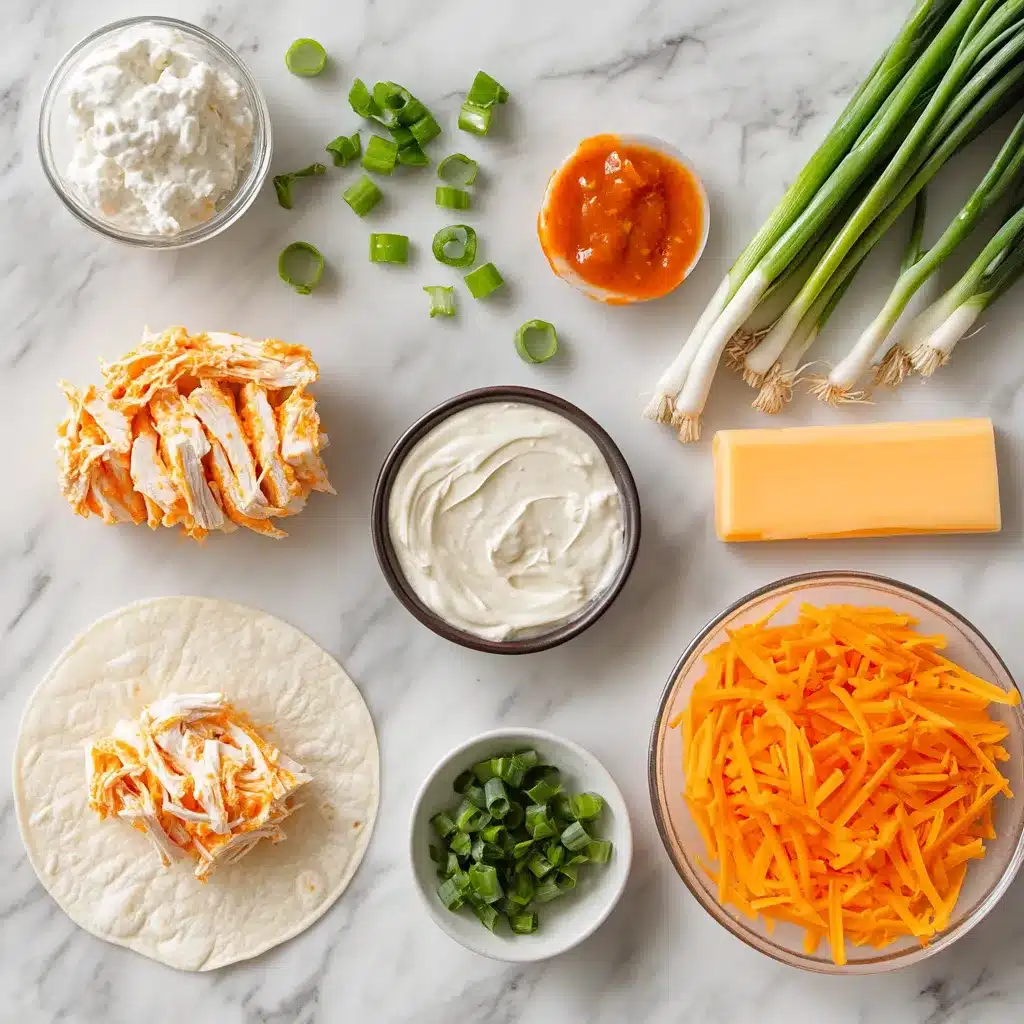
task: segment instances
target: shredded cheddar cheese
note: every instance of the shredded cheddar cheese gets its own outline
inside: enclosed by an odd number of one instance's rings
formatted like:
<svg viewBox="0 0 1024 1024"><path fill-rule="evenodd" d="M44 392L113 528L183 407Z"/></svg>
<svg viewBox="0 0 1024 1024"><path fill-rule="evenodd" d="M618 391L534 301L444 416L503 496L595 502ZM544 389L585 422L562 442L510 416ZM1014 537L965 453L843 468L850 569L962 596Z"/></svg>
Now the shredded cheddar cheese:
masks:
<svg viewBox="0 0 1024 1024"><path fill-rule="evenodd" d="M772 626L769 618L739 629L706 657L706 669L683 712L670 725L682 729L685 798L714 865L704 867L718 887L718 899L754 919L760 914L769 930L779 921L804 927L809 955L827 938L835 964L845 964L847 942L881 948L906 935L924 944L947 927L971 860L985 856L984 840L994 838L992 803L998 795L1013 796L997 765L1010 757L1002 744L1009 730L987 712L991 704L1018 705L1021 696L981 679L940 655L945 638L919 634L913 617L884 608L804 605L794 625Z"/></svg>

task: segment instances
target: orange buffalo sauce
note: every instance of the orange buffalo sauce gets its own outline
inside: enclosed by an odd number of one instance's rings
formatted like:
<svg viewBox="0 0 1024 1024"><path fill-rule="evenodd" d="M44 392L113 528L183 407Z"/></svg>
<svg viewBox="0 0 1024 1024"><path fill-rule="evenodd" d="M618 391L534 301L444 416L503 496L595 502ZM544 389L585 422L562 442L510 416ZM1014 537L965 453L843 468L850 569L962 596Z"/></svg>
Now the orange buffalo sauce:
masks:
<svg viewBox="0 0 1024 1024"><path fill-rule="evenodd" d="M677 287L695 261L704 240L706 212L702 188L686 166L661 151L608 134L585 139L550 181L538 225L541 246L558 276L576 276L607 302L622 303L659 297Z"/></svg>

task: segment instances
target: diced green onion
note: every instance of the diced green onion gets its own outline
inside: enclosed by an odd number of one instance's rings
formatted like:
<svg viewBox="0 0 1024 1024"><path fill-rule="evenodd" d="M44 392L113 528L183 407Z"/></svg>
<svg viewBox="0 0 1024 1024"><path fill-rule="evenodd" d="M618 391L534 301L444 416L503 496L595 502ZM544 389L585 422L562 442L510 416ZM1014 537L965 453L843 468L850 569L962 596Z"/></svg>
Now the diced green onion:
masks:
<svg viewBox="0 0 1024 1024"><path fill-rule="evenodd" d="M437 893L443 905L450 911L454 912L459 910L464 904L464 895L458 883L453 876L445 880L437 889Z"/></svg>
<svg viewBox="0 0 1024 1024"><path fill-rule="evenodd" d="M417 144L422 147L441 134L440 126L434 117L429 112L409 125L409 129Z"/></svg>
<svg viewBox="0 0 1024 1024"><path fill-rule="evenodd" d="M461 107L458 122L459 129L478 135L487 135L489 131L493 107L484 107L465 101Z"/></svg>
<svg viewBox="0 0 1024 1024"><path fill-rule="evenodd" d="M451 317L455 315L456 310L454 297L455 293L454 288L449 286L424 286L423 290L427 293L430 299L430 305L429 314L431 318L438 316Z"/></svg>
<svg viewBox="0 0 1024 1024"><path fill-rule="evenodd" d="M409 246L409 239L405 235L385 233L374 233L370 235L369 248L369 258L372 263L404 264L408 262Z"/></svg>
<svg viewBox="0 0 1024 1024"><path fill-rule="evenodd" d="M399 147L397 157L398 163L404 166L425 166L429 165L430 161L419 145L415 140L413 140Z"/></svg>
<svg viewBox="0 0 1024 1024"><path fill-rule="evenodd" d="M476 75L466 98L468 102L484 107L488 107L498 104L505 104L509 97L509 92L492 77L483 71L478 71Z"/></svg>
<svg viewBox="0 0 1024 1024"><path fill-rule="evenodd" d="M526 829L533 839L541 839L548 838L557 834L555 827L548 814L546 804L527 806L526 813Z"/></svg>
<svg viewBox="0 0 1024 1024"><path fill-rule="evenodd" d="M499 881L496 868L492 865L478 863L471 866L468 872L470 885L474 893L486 903L492 903L503 897L503 891Z"/></svg>
<svg viewBox="0 0 1024 1024"><path fill-rule="evenodd" d="M543 877L554 869L554 866L542 853L536 852L527 860L527 868L535 877L539 878Z"/></svg>
<svg viewBox="0 0 1024 1024"><path fill-rule="evenodd" d="M476 838L473 842L471 849L471 856L473 860L479 863L497 864L504 858L504 850L496 844L488 842L482 839L478 833Z"/></svg>
<svg viewBox="0 0 1024 1024"><path fill-rule="evenodd" d="M313 77L322 73L326 66L327 60L327 52L319 42L310 38L301 38L294 41L287 50L285 57L286 67L294 74L304 77Z"/></svg>
<svg viewBox="0 0 1024 1024"><path fill-rule="evenodd" d="M513 849L512 854L515 859L519 860L531 854L535 844L533 839L527 839L516 844Z"/></svg>
<svg viewBox="0 0 1024 1024"><path fill-rule="evenodd" d="M523 823L525 819L525 811L522 805L515 801L510 801L510 806L508 812L503 820L506 828L510 830L519 828Z"/></svg>
<svg viewBox="0 0 1024 1024"><path fill-rule="evenodd" d="M538 926L538 920L536 912L524 912L519 914L514 914L509 917L509 925L511 930L517 934L531 934L537 930Z"/></svg>
<svg viewBox="0 0 1024 1024"><path fill-rule="evenodd" d="M330 142L326 147L326 151L332 154L334 166L344 166L360 157L362 152L361 134L357 131L350 136L341 135Z"/></svg>
<svg viewBox="0 0 1024 1024"><path fill-rule="evenodd" d="M380 107L376 104L370 91L363 81L357 78L351 87L348 97L350 105L355 112L366 119L378 119L382 113Z"/></svg>
<svg viewBox="0 0 1024 1024"><path fill-rule="evenodd" d="M534 903L540 904L548 902L563 895L562 889L558 886L557 881L553 878L546 878L539 883L536 887L533 899Z"/></svg>
<svg viewBox="0 0 1024 1024"><path fill-rule="evenodd" d="M484 789L472 783L465 791L464 795L467 800L476 806L481 809L486 810L486 799Z"/></svg>
<svg viewBox="0 0 1024 1024"><path fill-rule="evenodd" d="M539 762L539 757L536 751L531 748L516 752L513 756L527 769L537 766Z"/></svg>
<svg viewBox="0 0 1024 1024"><path fill-rule="evenodd" d="M461 868L458 855L452 851L449 851L444 871L445 877L451 877L459 872Z"/></svg>
<svg viewBox="0 0 1024 1024"><path fill-rule="evenodd" d="M574 852L586 848L592 839L583 826L579 821L575 821L566 828L561 836L561 842L567 849Z"/></svg>
<svg viewBox="0 0 1024 1024"><path fill-rule="evenodd" d="M470 192L450 186L437 186L435 192L435 205L444 208L460 210L469 209L471 204Z"/></svg>
<svg viewBox="0 0 1024 1024"><path fill-rule="evenodd" d="M597 839L592 839L588 844L586 848L586 855L592 863L603 864L609 861L612 851L612 841Z"/></svg>
<svg viewBox="0 0 1024 1024"><path fill-rule="evenodd" d="M471 854L472 840L468 832L459 831L450 839L450 850L461 857L467 857Z"/></svg>
<svg viewBox="0 0 1024 1024"><path fill-rule="evenodd" d="M358 217L362 217L372 210L382 198L383 194L379 187L364 173L360 178L342 193L342 198Z"/></svg>
<svg viewBox="0 0 1024 1024"><path fill-rule="evenodd" d="M597 793L581 793L570 798L570 802L573 816L577 821L589 821L598 818L603 811L604 801Z"/></svg>
<svg viewBox="0 0 1024 1024"><path fill-rule="evenodd" d="M440 848L432 844L428 848L429 856L434 863L441 864L445 858L444 851Z"/></svg>
<svg viewBox="0 0 1024 1024"><path fill-rule="evenodd" d="M327 169L324 164L314 163L302 169L273 177L273 183L279 204L286 209L292 209L292 186L295 180L302 178L321 175L325 174Z"/></svg>
<svg viewBox="0 0 1024 1024"><path fill-rule="evenodd" d="M579 867L576 865L566 865L557 869L555 880L561 889L574 889L577 884Z"/></svg>
<svg viewBox="0 0 1024 1024"><path fill-rule="evenodd" d="M476 179L478 172L478 165L476 161L461 153L454 153L442 159L438 166L437 175L449 185L463 188L472 185Z"/></svg>
<svg viewBox="0 0 1024 1024"><path fill-rule="evenodd" d="M490 820L490 814L464 799L456 811L455 819L458 829L463 832L470 833L478 831L484 827Z"/></svg>
<svg viewBox="0 0 1024 1024"><path fill-rule="evenodd" d="M499 846L503 846L507 832L505 826L501 823L500 818L492 813L492 818L497 819L496 824L490 824L480 831L479 836L484 841Z"/></svg>
<svg viewBox="0 0 1024 1024"><path fill-rule="evenodd" d="M408 127L420 120L429 113L424 105L405 88L393 82L378 82L373 88L373 99L382 112L382 117L387 124L395 123Z"/></svg>
<svg viewBox="0 0 1024 1024"><path fill-rule="evenodd" d="M381 174L388 175L392 174L398 157L398 146L394 141L386 139L380 136L372 135L369 140L362 158L362 165L366 170Z"/></svg>
<svg viewBox="0 0 1024 1024"><path fill-rule="evenodd" d="M517 754L493 759L491 763L495 775L508 785L518 788L522 785L527 766Z"/></svg>
<svg viewBox="0 0 1024 1024"><path fill-rule="evenodd" d="M491 906L485 904L480 906L473 906L472 910L475 915L480 921L489 931L494 932L499 916L498 912Z"/></svg>
<svg viewBox="0 0 1024 1024"><path fill-rule="evenodd" d="M518 354L524 361L532 363L542 363L555 355L558 349L557 331L552 323L543 320L535 319L525 323L518 328L515 337L515 347Z"/></svg>
<svg viewBox="0 0 1024 1024"><path fill-rule="evenodd" d="M457 827L454 821L447 812L442 811L436 815L431 819L431 823L439 835L444 838L457 831Z"/></svg>
<svg viewBox="0 0 1024 1024"><path fill-rule="evenodd" d="M484 789L487 809L493 818L500 819L504 818L510 807L510 803L506 793L504 785L501 779L496 777L489 780L485 785Z"/></svg>
<svg viewBox="0 0 1024 1024"><path fill-rule="evenodd" d="M560 772L556 768L546 767L537 780L526 792L534 804L545 804L561 791Z"/></svg>
<svg viewBox="0 0 1024 1024"><path fill-rule="evenodd" d="M555 840L548 844L545 855L550 864L556 868L562 865L565 857L565 849L561 845L559 841Z"/></svg>
<svg viewBox="0 0 1024 1024"><path fill-rule="evenodd" d="M464 795L469 788L475 785L476 776L472 770L468 770L460 773L455 779L453 783L453 789L457 794Z"/></svg>
<svg viewBox="0 0 1024 1024"><path fill-rule="evenodd" d="M520 906L527 906L532 900L535 887L533 875L527 872L518 871L515 875L512 887L507 897L511 902Z"/></svg>
<svg viewBox="0 0 1024 1024"><path fill-rule="evenodd" d="M470 226L460 224L442 228L435 235L432 242L432 251L435 259L446 265L461 268L470 267L476 259L477 245L476 231ZM448 250L449 245L457 247L454 252Z"/></svg>
<svg viewBox="0 0 1024 1024"><path fill-rule="evenodd" d="M495 777L495 773L493 766L495 759L488 759L488 760L480 762L473 766L472 773L480 783L485 784L490 779Z"/></svg>
<svg viewBox="0 0 1024 1024"><path fill-rule="evenodd" d="M325 265L323 256L316 247L306 242L298 241L290 244L280 253L278 261L278 273L282 281L294 288L298 294L307 295L318 285L322 277Z"/></svg>
<svg viewBox="0 0 1024 1024"><path fill-rule="evenodd" d="M493 263L485 263L463 277L467 287L474 298L481 299L486 298L501 287L504 282L499 272Z"/></svg>

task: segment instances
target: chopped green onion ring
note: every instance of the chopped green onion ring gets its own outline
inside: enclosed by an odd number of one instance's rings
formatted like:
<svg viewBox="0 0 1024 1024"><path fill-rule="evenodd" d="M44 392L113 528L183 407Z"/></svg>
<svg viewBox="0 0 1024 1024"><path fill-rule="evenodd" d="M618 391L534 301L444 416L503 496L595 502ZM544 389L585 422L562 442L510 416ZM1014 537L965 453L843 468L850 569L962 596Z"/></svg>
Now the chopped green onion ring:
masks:
<svg viewBox="0 0 1024 1024"><path fill-rule="evenodd" d="M483 107L467 101L461 106L458 122L459 129L478 135L483 136L489 133L492 111L493 107Z"/></svg>
<svg viewBox="0 0 1024 1024"><path fill-rule="evenodd" d="M459 224L443 228L435 234L432 244L432 251L435 259L448 266L463 268L469 267L475 262L477 249L477 238L475 230L468 225ZM448 250L448 246L453 244L458 247L454 252Z"/></svg>
<svg viewBox="0 0 1024 1024"><path fill-rule="evenodd" d="M485 298L497 290L505 283L494 263L487 262L465 276L464 280L470 292L474 298L481 299Z"/></svg>
<svg viewBox="0 0 1024 1024"><path fill-rule="evenodd" d="M383 194L376 184L364 173L360 178L342 193L342 197L357 216L362 217L375 207L382 198Z"/></svg>
<svg viewBox="0 0 1024 1024"><path fill-rule="evenodd" d="M317 41L310 38L301 38L294 41L287 50L285 57L286 66L293 74L304 77L313 77L319 75L325 69L328 57L325 48Z"/></svg>
<svg viewBox="0 0 1024 1024"><path fill-rule="evenodd" d="M357 78L350 89L348 97L349 102L354 112L367 119L378 119L382 112L374 100L370 90L362 80Z"/></svg>
<svg viewBox="0 0 1024 1024"><path fill-rule="evenodd" d="M505 104L509 97L509 92L492 77L485 72L479 70L476 75L466 98L468 102L483 107L489 107L495 104Z"/></svg>
<svg viewBox="0 0 1024 1024"><path fill-rule="evenodd" d="M423 290L427 293L430 299L429 315L432 319L437 316L450 317L454 316L456 311L454 295L455 291L453 287L447 286L424 286ZM487 781L493 781L493 777Z"/></svg>
<svg viewBox="0 0 1024 1024"><path fill-rule="evenodd" d="M494 777L485 784L484 790L487 809L493 818L500 819L504 818L510 807L510 802L507 796L504 785L500 778Z"/></svg>
<svg viewBox="0 0 1024 1024"><path fill-rule="evenodd" d="M344 166L361 156L362 148L360 133L356 131L353 135L349 136L340 135L325 146L326 151L332 154L334 166Z"/></svg>
<svg viewBox="0 0 1024 1024"><path fill-rule="evenodd" d="M405 166L425 166L429 165L430 161L417 142L414 139L399 147L397 157L398 163Z"/></svg>
<svg viewBox="0 0 1024 1024"><path fill-rule="evenodd" d="M327 169L325 164L315 163L296 171L278 175L273 178L273 183L279 204L286 209L292 209L292 184L299 178L324 175Z"/></svg>
<svg viewBox="0 0 1024 1024"><path fill-rule="evenodd" d="M594 793L582 793L570 797L573 818L581 822L596 819L602 812L604 804L602 797Z"/></svg>
<svg viewBox="0 0 1024 1024"><path fill-rule="evenodd" d="M478 172L478 162L461 153L454 153L442 159L437 168L438 177L450 185L458 187L466 187L472 185L476 179Z"/></svg>
<svg viewBox="0 0 1024 1024"><path fill-rule="evenodd" d="M294 288L299 295L308 295L318 285L322 277L325 265L323 255L312 244L302 241L297 241L286 246L279 255L278 264L278 273L282 281Z"/></svg>
<svg viewBox="0 0 1024 1024"><path fill-rule="evenodd" d="M517 329L515 336L515 348L520 357L525 361L531 363L542 363L554 356L558 349L558 341L557 332L553 324L543 320L535 319L526 322Z"/></svg>
<svg viewBox="0 0 1024 1024"><path fill-rule="evenodd" d="M389 126L395 123L408 127L428 114L427 108L406 89L395 82L377 82L373 90L373 100L381 112L377 117Z"/></svg>
<svg viewBox="0 0 1024 1024"><path fill-rule="evenodd" d="M610 858L612 850L612 844L609 840L592 839L586 848L587 852L587 856L592 863L601 864L607 863Z"/></svg>
<svg viewBox="0 0 1024 1024"><path fill-rule="evenodd" d="M464 190L445 185L435 187L435 205L439 207L458 210L469 209L471 204L470 193Z"/></svg>
<svg viewBox="0 0 1024 1024"><path fill-rule="evenodd" d="M362 158L362 165L366 170L381 174L392 175L398 156L398 145L394 141L386 139L380 136L372 135L369 140Z"/></svg>
<svg viewBox="0 0 1024 1024"><path fill-rule="evenodd" d="M591 838L580 821L575 821L564 830L561 836L561 843L569 850L575 852L584 849L591 842Z"/></svg>
<svg viewBox="0 0 1024 1024"><path fill-rule="evenodd" d="M441 134L441 127L433 116L428 112L408 127L411 132L418 145L422 147Z"/></svg>

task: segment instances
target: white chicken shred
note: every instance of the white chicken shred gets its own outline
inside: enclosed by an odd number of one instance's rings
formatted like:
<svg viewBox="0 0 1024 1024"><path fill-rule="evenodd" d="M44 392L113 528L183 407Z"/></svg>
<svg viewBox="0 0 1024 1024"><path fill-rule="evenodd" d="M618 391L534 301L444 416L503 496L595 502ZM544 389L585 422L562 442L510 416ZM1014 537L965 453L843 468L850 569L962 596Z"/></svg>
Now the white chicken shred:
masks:
<svg viewBox="0 0 1024 1024"><path fill-rule="evenodd" d="M171 694L144 708L136 720L117 722L111 736L92 742L87 749L88 803L103 818L125 819L146 835L165 868L174 858L185 857L195 861L194 876L204 882L218 865L235 862L265 837L275 844L286 838L280 823L298 808L292 796L313 778L298 764L269 743L220 693Z"/></svg>
<svg viewBox="0 0 1024 1024"><path fill-rule="evenodd" d="M223 332L193 335L178 327L157 334L145 333L139 346L120 360L103 366L104 385L80 390L63 381L60 385L70 406L67 418L59 426L56 447L62 494L80 516L96 515L109 523L128 522L168 527L180 525L188 535L200 540L212 531L230 532L240 526L276 539L287 535L271 521L301 512L311 491L335 493L319 454L327 444L313 398L305 390L320 374L307 348L273 339L257 340Z"/></svg>

